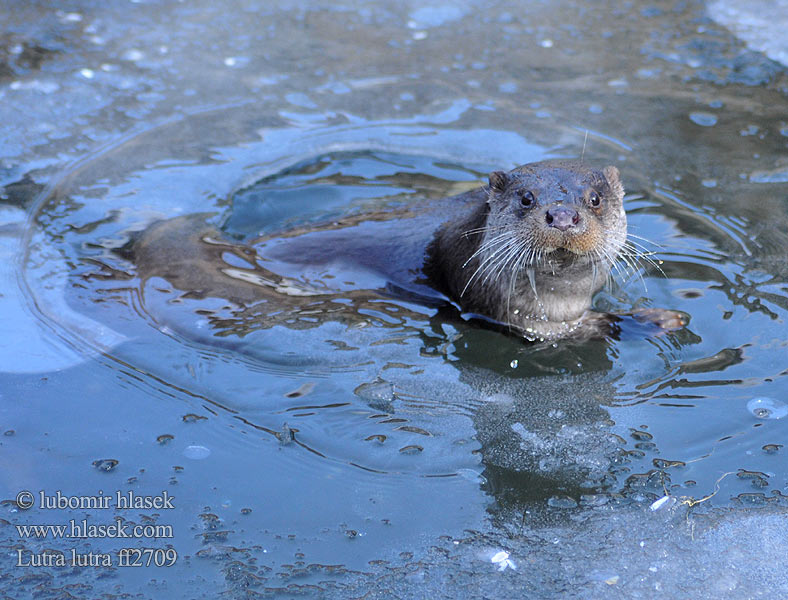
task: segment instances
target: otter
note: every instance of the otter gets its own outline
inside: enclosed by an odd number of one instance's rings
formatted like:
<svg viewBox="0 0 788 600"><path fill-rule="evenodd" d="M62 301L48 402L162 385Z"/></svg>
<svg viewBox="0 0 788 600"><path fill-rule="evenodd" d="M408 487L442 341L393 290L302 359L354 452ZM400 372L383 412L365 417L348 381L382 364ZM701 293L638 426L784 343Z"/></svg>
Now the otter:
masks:
<svg viewBox="0 0 788 600"><path fill-rule="evenodd" d="M495 171L490 176L486 199L466 218L443 224L429 247L425 270L429 279L467 311L481 314L518 331L529 340L548 340L598 329L602 323L601 315L589 312L593 296L602 288L626 244L627 224L623 203L624 191L617 168L612 166L597 170L575 161L553 160L524 165L509 172Z"/></svg>
<svg viewBox="0 0 788 600"><path fill-rule="evenodd" d="M448 303L490 325L532 341L549 341L565 338L577 339L612 335L627 316L656 326L658 332L684 327L687 317L674 311L647 309L617 315L591 311L592 298L604 285L619 258L631 264L633 248L628 245L624 193L618 170L611 165L598 170L578 161L548 160L489 174L489 185L449 198L377 213L356 215L339 221L287 231L242 244L228 240L221 232L206 224L206 215L191 215L155 223L131 242L128 257L136 262L141 281L160 275L191 298L210 296L229 300L241 307L237 314L254 314L256 326L292 322L288 311L320 312L323 305L335 317L349 317L375 299L394 296L432 306ZM330 276L314 284L327 269ZM267 307L261 314L256 302Z"/></svg>

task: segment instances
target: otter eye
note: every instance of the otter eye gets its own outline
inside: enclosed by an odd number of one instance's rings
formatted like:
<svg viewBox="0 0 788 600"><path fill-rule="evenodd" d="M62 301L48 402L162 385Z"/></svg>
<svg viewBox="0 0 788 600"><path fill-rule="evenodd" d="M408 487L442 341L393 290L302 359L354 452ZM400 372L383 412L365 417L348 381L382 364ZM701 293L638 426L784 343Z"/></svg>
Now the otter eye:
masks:
<svg viewBox="0 0 788 600"><path fill-rule="evenodd" d="M520 197L520 205L526 208L530 207L535 201L535 197L531 191L527 191L522 193Z"/></svg>
<svg viewBox="0 0 788 600"><path fill-rule="evenodd" d="M596 191L592 191L589 196L589 201L592 207L599 207L601 203L601 199L599 195Z"/></svg>

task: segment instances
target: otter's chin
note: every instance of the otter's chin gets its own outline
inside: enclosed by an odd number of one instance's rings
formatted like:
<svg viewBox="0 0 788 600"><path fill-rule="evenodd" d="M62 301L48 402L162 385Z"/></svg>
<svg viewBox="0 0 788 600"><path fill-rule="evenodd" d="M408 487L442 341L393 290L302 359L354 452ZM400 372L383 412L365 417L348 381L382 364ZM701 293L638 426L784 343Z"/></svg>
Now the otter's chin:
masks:
<svg viewBox="0 0 788 600"><path fill-rule="evenodd" d="M564 259L591 256L595 254L595 246L582 240L570 239L558 244L544 247L543 254L552 258L559 259Z"/></svg>
<svg viewBox="0 0 788 600"><path fill-rule="evenodd" d="M569 248L562 247L560 248L554 248L542 255L546 263L559 264L588 265L590 266L595 264L602 265L606 265L606 259L600 257L597 253L577 251Z"/></svg>
<svg viewBox="0 0 788 600"><path fill-rule="evenodd" d="M539 258L535 259L532 264L524 265L524 268L530 268L536 266L543 266L563 264L576 263L578 259L582 259L582 255L579 255L564 248L545 248Z"/></svg>

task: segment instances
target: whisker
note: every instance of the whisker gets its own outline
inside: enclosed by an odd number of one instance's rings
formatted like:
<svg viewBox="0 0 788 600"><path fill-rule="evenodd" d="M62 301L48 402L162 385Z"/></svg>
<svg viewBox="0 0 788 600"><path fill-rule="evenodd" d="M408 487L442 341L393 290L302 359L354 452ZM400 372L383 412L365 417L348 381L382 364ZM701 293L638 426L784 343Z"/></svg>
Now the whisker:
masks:
<svg viewBox="0 0 788 600"><path fill-rule="evenodd" d="M663 248L663 246L657 242L654 242L654 241L639 235L635 234L628 230L627 235L628 237L643 241L647 243L651 244L659 248Z"/></svg>
<svg viewBox="0 0 788 600"><path fill-rule="evenodd" d="M515 234L511 232L506 232L482 243L478 249L469 257L463 265L463 269L469 261L485 251L504 240L515 237Z"/></svg>
<svg viewBox="0 0 788 600"><path fill-rule="evenodd" d="M525 242L521 240L515 240L515 242L505 256L500 259L499 264L496 270L495 281L504 271L506 266L511 260L519 255L525 247Z"/></svg>
<svg viewBox="0 0 788 600"><path fill-rule="evenodd" d="M484 233L503 230L507 228L503 225L497 226L487 226L469 229L459 234L464 237L468 237L470 235L480 233Z"/></svg>
<svg viewBox="0 0 788 600"><path fill-rule="evenodd" d="M496 256L505 251L516 241L514 235L506 236L502 235L495 239L499 242L501 237L508 237L501 242L501 246L483 259L469 279L461 292L460 296L464 295L465 292L478 275L482 274L489 269L491 265L495 265ZM481 248L463 265L463 268L480 252Z"/></svg>

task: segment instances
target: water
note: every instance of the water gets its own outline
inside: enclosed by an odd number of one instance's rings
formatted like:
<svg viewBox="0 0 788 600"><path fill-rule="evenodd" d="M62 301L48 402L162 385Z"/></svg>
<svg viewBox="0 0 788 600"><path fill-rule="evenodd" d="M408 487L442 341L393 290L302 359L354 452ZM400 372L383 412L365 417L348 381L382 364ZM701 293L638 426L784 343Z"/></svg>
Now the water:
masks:
<svg viewBox="0 0 788 600"><path fill-rule="evenodd" d="M146 597L243 595L247 589L282 597L467 596L482 585L489 596L595 597L615 590L628 597L659 594L725 597L785 595L785 464L786 281L786 75L778 44L728 32L726 3L588 8L569 2L534 4L458 2L400 6L238 2L218 8L208 3L78 3L64 12L31 3L14 7L0 49L0 110L5 137L0 153L4 343L0 347L0 417L2 469L2 573L15 595L71 594L138 593ZM387 280L379 271L332 259L269 263L284 279L254 297L230 297L194 277L197 256L228 269L249 268L249 249L266 256L282 231L333 221L360 221L381 232L418 203L473 189L489 171L553 156L580 156L621 169L631 234L644 238L660 264L603 291L594 302L607 311L652 306L687 312L689 327L668 335L535 347L469 322L417 295L380 293ZM80 522L111 524L118 515L133 524L171 525L173 537L44 541L22 536L11 525ZM122 547L169 549L178 554L171 567L62 568L16 564L45 551L115 553ZM141 497L173 496L173 509L19 510L12 501L21 490L78 496L132 492ZM140 263L123 251L127 244L160 220L170 220L165 238L208 249ZM194 242L208 226L216 235L211 246Z"/></svg>

